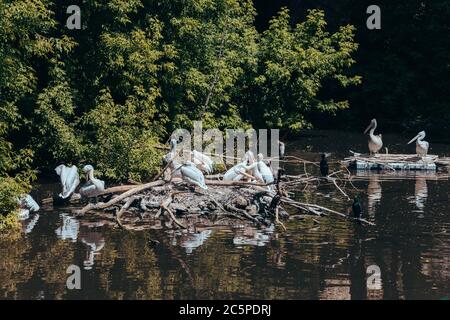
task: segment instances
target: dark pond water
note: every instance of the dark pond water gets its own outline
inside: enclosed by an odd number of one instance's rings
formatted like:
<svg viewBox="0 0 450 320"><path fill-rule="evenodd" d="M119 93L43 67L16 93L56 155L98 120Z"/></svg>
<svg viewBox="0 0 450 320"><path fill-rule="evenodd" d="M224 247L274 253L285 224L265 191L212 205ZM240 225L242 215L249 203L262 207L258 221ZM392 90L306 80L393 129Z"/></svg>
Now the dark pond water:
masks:
<svg viewBox="0 0 450 320"><path fill-rule="evenodd" d="M287 232L272 228L262 231L247 227L202 229L189 233L178 233L161 229L137 232L123 231L103 220L77 220L71 217L69 208L62 210L43 210L23 222L23 233L18 237L0 239L0 299L287 299L447 299L450 295L450 182L436 174L411 173L397 175L382 173L358 173L354 183L359 192L349 185L344 189L351 195L361 193L365 218L375 223L371 228L334 216L320 218L320 225L315 225L311 220L286 222ZM366 138L358 134L331 132L312 133L287 145L287 154L317 161L319 152L332 152L331 158L336 160L348 155L348 149L366 151ZM309 192L298 192L297 198L323 205L345 213L352 204L333 188L324 186ZM410 138L386 135L384 139L391 152L412 152L414 147L404 145ZM67 268L71 265L81 266L81 290L67 290ZM434 154L450 155L450 146L432 144ZM40 194L49 193L55 184L35 186ZM371 270L380 270L378 281L366 283ZM293 173L304 170L292 166L287 169Z"/></svg>

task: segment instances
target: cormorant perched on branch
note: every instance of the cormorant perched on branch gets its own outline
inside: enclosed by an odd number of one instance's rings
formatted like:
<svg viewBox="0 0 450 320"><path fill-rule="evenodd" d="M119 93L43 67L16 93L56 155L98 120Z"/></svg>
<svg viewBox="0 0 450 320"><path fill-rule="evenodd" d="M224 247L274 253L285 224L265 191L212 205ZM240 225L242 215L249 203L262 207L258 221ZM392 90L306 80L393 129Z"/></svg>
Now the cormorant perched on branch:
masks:
<svg viewBox="0 0 450 320"><path fill-rule="evenodd" d="M321 171L322 176L328 176L329 172L329 168L325 153L321 154L320 169L320 173Z"/></svg>
<svg viewBox="0 0 450 320"><path fill-rule="evenodd" d="M355 196L354 201L352 207L352 209L353 215L355 219L360 219L362 214L362 207L360 203L360 200L358 196Z"/></svg>

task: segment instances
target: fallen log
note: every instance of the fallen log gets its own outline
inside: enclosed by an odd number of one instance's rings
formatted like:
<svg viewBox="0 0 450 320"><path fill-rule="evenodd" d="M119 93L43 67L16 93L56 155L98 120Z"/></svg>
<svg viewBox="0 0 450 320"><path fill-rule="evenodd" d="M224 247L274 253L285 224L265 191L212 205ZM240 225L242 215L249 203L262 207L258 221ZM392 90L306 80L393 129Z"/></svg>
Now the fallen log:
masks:
<svg viewBox="0 0 450 320"><path fill-rule="evenodd" d="M160 186L166 183L161 180L156 181L145 184L138 186L139 187L134 186L134 188L129 190L105 203L101 202L96 204L90 203L80 210L76 211L77 216L81 216L88 212L92 210L104 209L109 207L133 195L144 191L153 187Z"/></svg>

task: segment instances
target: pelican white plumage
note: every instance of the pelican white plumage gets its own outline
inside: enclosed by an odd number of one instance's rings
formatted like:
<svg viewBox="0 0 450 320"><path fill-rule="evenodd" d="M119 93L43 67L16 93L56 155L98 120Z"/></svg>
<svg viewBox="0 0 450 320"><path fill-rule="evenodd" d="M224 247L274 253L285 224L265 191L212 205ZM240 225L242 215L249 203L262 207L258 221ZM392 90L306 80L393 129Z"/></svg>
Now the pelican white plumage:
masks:
<svg viewBox="0 0 450 320"><path fill-rule="evenodd" d="M426 136L426 135L425 131L421 131L420 133L409 142L407 143L409 144L414 143L412 142L416 141L416 153L420 156L426 156L428 153L429 148L429 144L428 142L423 140Z"/></svg>
<svg viewBox="0 0 450 320"><path fill-rule="evenodd" d="M170 140L170 145L171 147L170 152L163 157L163 161L167 164L169 164L170 162L168 173L171 178L175 177L179 177L182 175L181 174L180 170L178 170L181 166L178 162L176 158L177 154L177 149L176 151L177 145L177 140L173 139Z"/></svg>
<svg viewBox="0 0 450 320"><path fill-rule="evenodd" d="M18 201L19 207L19 213L18 215L20 220L25 220L29 218L30 211L31 212L35 212L39 211L40 207L34 199L28 194L24 195L22 195Z"/></svg>
<svg viewBox="0 0 450 320"><path fill-rule="evenodd" d="M92 165L88 165L84 166L83 171L86 175L86 177L87 183L83 185L80 189L80 194L84 197L95 197L105 190L105 182L101 180L94 177L94 169Z"/></svg>
<svg viewBox="0 0 450 320"><path fill-rule="evenodd" d="M62 164L55 168L56 173L60 176L61 186L62 184L63 189L59 196L62 199L66 199L70 198L75 191L80 182L80 180L77 167L75 166L68 167Z"/></svg>
<svg viewBox="0 0 450 320"><path fill-rule="evenodd" d="M214 163L212 159L208 156L203 153L196 150L193 150L191 153L193 163L194 163L197 168L204 172L208 174L212 174L213 172L213 165Z"/></svg>
<svg viewBox="0 0 450 320"><path fill-rule="evenodd" d="M170 146L171 148L169 153L165 155L163 159L166 162L164 163L168 163L173 160L176 156L177 140L173 139L171 139L170 142Z"/></svg>
<svg viewBox="0 0 450 320"><path fill-rule="evenodd" d="M248 150L245 154L244 156L244 160L247 161L248 165L251 165L256 162L256 158L254 154L251 150Z"/></svg>
<svg viewBox="0 0 450 320"><path fill-rule="evenodd" d="M256 181L257 182L264 183L264 179L259 169L259 165L257 161L249 166L246 167L246 170L251 176L255 177Z"/></svg>
<svg viewBox="0 0 450 320"><path fill-rule="evenodd" d="M22 208L25 208L30 210L30 212L34 212L39 211L40 207L34 199L29 194L25 194L27 195L24 195L20 198L19 203Z"/></svg>
<svg viewBox="0 0 450 320"><path fill-rule="evenodd" d="M264 163L263 158L263 156L260 152L257 157L257 161L258 167L259 172L260 172L263 179L264 183L269 184L273 183L275 179L274 178L272 170Z"/></svg>
<svg viewBox="0 0 450 320"><path fill-rule="evenodd" d="M377 135L374 134L375 131L377 127L377 123L376 119L372 119L371 123L370 124L364 132L364 134L368 134L366 133L369 132L369 140L368 145L370 153L371 154L375 154L379 152L383 145L382 136L381 134Z"/></svg>
<svg viewBox="0 0 450 320"><path fill-rule="evenodd" d="M255 157L252 151L250 150L245 153L245 154L242 161L231 168L224 174L223 180L226 181L240 181L245 177L247 176L245 174L248 170L251 175L253 173L251 172L254 168L252 166L255 162Z"/></svg>
<svg viewBox="0 0 450 320"><path fill-rule="evenodd" d="M243 179L245 175L244 176L245 171L246 173L247 161L243 161L245 162L239 163L228 170L224 175L223 180L226 181L239 181Z"/></svg>
<svg viewBox="0 0 450 320"><path fill-rule="evenodd" d="M187 160L186 164L180 166L177 170L179 169L181 173L183 180L185 180L190 183L196 185L205 190L209 189L208 188L205 183L205 179L203 174L201 170L197 168L193 162Z"/></svg>

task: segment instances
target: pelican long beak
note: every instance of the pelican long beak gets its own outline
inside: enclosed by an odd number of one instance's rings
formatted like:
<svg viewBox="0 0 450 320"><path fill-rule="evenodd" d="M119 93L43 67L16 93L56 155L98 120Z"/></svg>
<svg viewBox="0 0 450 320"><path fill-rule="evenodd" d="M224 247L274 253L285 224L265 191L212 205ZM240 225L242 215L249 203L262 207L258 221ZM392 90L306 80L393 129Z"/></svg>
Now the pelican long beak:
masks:
<svg viewBox="0 0 450 320"><path fill-rule="evenodd" d="M372 127L373 125L373 123L371 123L366 129L364 132L364 134L367 134Z"/></svg>
<svg viewBox="0 0 450 320"><path fill-rule="evenodd" d="M417 140L419 138L420 134L417 135L417 136L412 139L412 140L407 143L410 144Z"/></svg>

